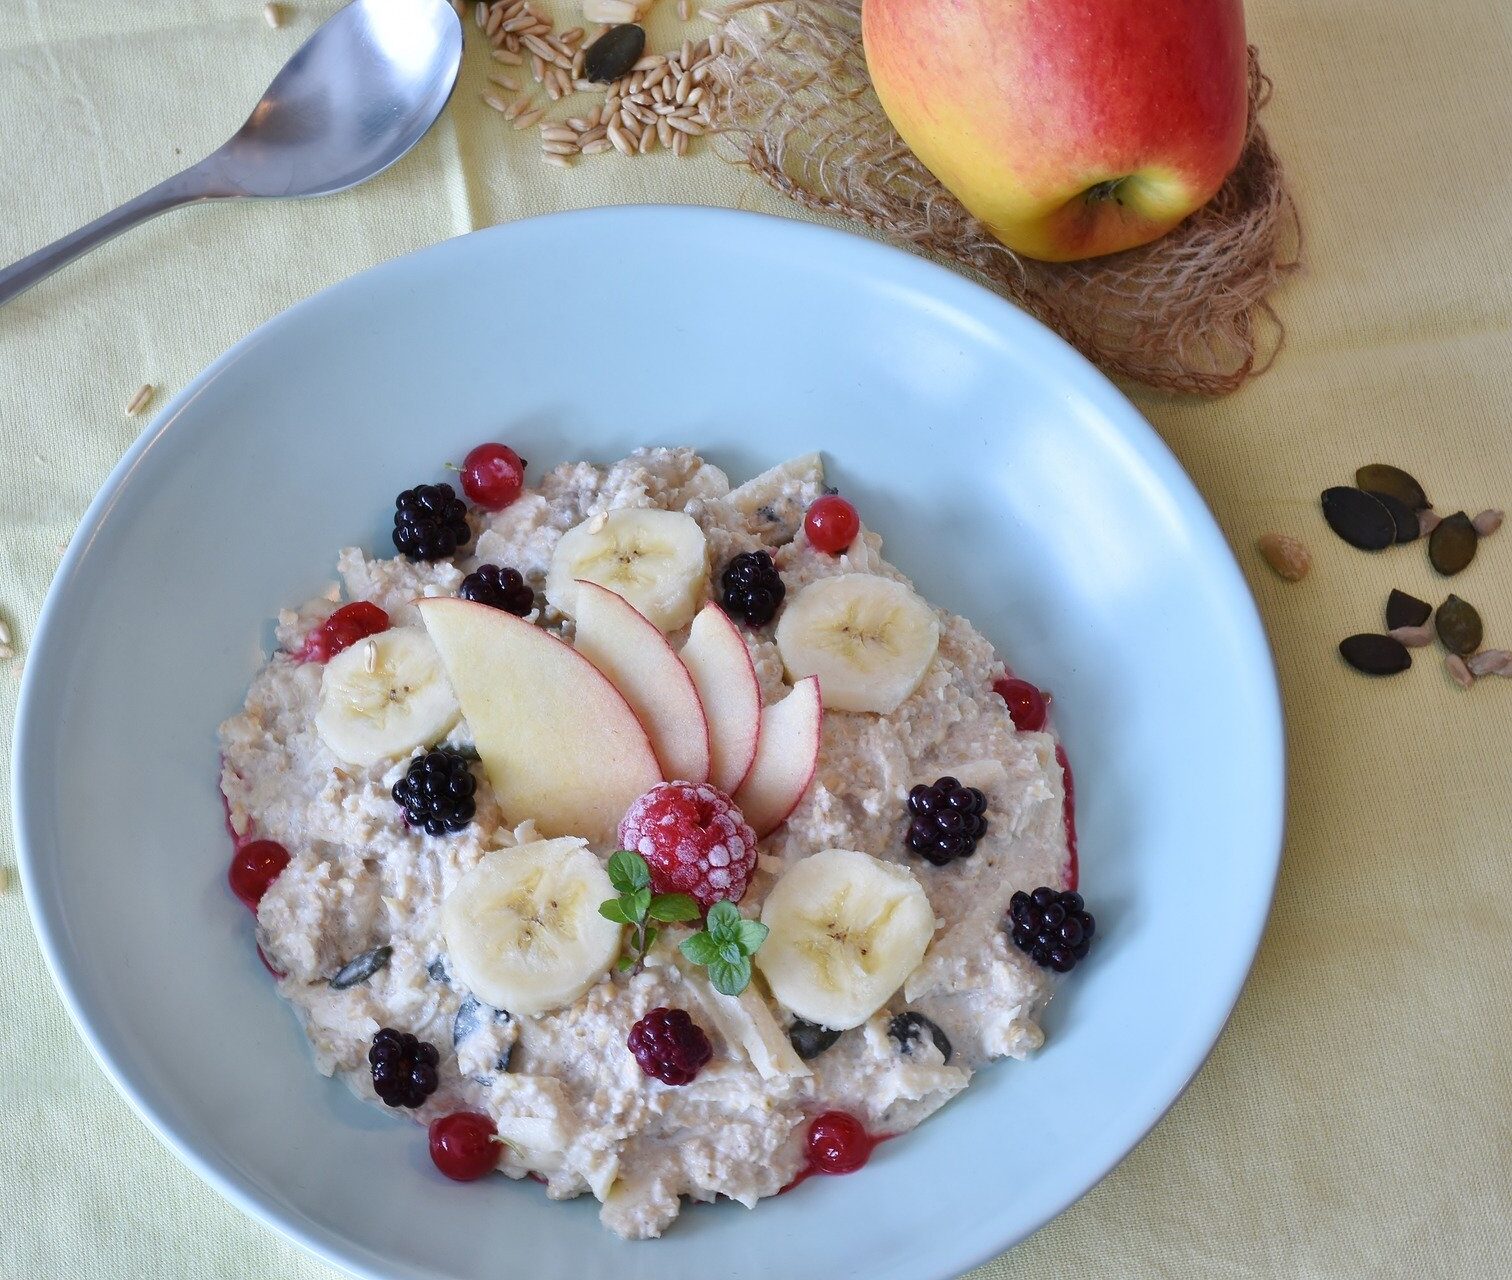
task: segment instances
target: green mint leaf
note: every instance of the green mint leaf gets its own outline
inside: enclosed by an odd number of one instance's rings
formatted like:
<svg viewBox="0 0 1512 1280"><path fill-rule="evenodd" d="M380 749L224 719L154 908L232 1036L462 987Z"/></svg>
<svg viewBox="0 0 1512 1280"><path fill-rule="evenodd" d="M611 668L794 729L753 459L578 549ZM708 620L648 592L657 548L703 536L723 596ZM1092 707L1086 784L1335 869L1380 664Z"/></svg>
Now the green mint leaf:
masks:
<svg viewBox="0 0 1512 1280"><path fill-rule="evenodd" d="M769 928L758 921L743 919L738 927L738 944L742 952L747 956L754 955L768 936Z"/></svg>
<svg viewBox="0 0 1512 1280"><path fill-rule="evenodd" d="M700 965L708 965L718 960L720 956L720 948L707 931L700 931L685 939L680 945L680 951L690 962Z"/></svg>
<svg viewBox="0 0 1512 1280"><path fill-rule="evenodd" d="M706 927L710 935L721 944L734 941L738 935L738 930L742 917L735 905L727 901L721 901L712 906L707 915Z"/></svg>
<svg viewBox="0 0 1512 1280"><path fill-rule="evenodd" d="M737 996L748 986L751 976L751 965L748 959L741 956L737 962L729 962L722 959L716 960L708 966L711 983L717 991L728 996Z"/></svg>
<svg viewBox="0 0 1512 1280"><path fill-rule="evenodd" d="M620 900L631 919L632 923L639 924L645 920L652 900L652 894L649 887L642 887L622 896Z"/></svg>
<svg viewBox="0 0 1512 1280"><path fill-rule="evenodd" d="M651 902L649 912L650 918L665 922L677 922L695 919L701 914L697 903L691 896L684 894L664 894L655 896Z"/></svg>
<svg viewBox="0 0 1512 1280"><path fill-rule="evenodd" d="M719 952L720 959L729 964L737 964L745 958L737 942L728 942L720 945Z"/></svg>
<svg viewBox="0 0 1512 1280"><path fill-rule="evenodd" d="M648 953L652 948L660 932L657 928L651 927L645 929L642 944L642 954Z"/></svg>
<svg viewBox="0 0 1512 1280"><path fill-rule="evenodd" d="M630 893L650 885L650 872L645 860L634 852L622 850L613 854L608 861L606 869L612 885L621 895Z"/></svg>
<svg viewBox="0 0 1512 1280"><path fill-rule="evenodd" d="M636 962L636 957L630 954L624 954L619 959L616 967L621 972L629 970Z"/></svg>
<svg viewBox="0 0 1512 1280"><path fill-rule="evenodd" d="M633 923L627 914L621 900L613 899L601 903L598 909L601 916L616 923L623 924L629 924Z"/></svg>

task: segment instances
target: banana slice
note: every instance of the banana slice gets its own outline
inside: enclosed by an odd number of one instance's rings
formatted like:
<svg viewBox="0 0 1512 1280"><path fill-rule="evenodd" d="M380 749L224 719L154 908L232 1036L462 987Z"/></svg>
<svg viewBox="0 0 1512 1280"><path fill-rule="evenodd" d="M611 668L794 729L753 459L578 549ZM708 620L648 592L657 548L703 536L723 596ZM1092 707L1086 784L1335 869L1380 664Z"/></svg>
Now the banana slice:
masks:
<svg viewBox="0 0 1512 1280"><path fill-rule="evenodd" d="M616 894L602 865L581 839L566 837L493 852L459 880L442 904L441 927L455 975L480 999L515 1016L529 1016L570 1004L595 984L619 955L623 929L600 915L597 907Z"/></svg>
<svg viewBox="0 0 1512 1280"><path fill-rule="evenodd" d="M922 960L934 933L934 913L925 891L908 869L852 850L830 849L815 853L787 870L766 899L761 918L771 931L754 958L776 1000L800 1017L836 1031L858 1026L883 1006Z"/></svg>
<svg viewBox="0 0 1512 1280"><path fill-rule="evenodd" d="M588 579L620 595L667 634L688 624L705 595L708 576L708 553L705 535L695 520L684 513L652 509L623 509L596 516L567 531L558 542L546 579L545 594L548 602L564 614L576 617L577 579Z"/></svg>
<svg viewBox="0 0 1512 1280"><path fill-rule="evenodd" d="M320 737L338 758L353 765L368 766L438 742L456 725L462 714L439 656L424 628L399 626L356 643L330 660L324 668L315 725Z"/></svg>
<svg viewBox="0 0 1512 1280"><path fill-rule="evenodd" d="M818 579L802 588L785 606L774 636L787 673L794 682L809 675L818 675L826 709L890 713L916 689L936 654L940 628L934 611L903 583L871 574L852 573Z"/></svg>

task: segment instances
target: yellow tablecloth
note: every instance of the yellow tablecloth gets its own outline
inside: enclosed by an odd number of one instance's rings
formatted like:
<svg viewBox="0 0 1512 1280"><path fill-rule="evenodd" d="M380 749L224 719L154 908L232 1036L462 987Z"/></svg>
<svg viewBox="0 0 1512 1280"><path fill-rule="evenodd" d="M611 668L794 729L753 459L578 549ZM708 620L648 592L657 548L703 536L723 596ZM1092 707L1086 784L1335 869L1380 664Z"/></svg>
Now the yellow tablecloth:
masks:
<svg viewBox="0 0 1512 1280"><path fill-rule="evenodd" d="M1281 297L1290 343L1273 372L1231 400L1201 404L1135 392L1135 399L1179 453L1240 553L1274 641L1288 704L1292 793L1289 845L1272 923L1249 987L1211 1062L1153 1135L1093 1193L1035 1237L976 1273L976 1280L1043 1277L1508 1277L1512 1258L1512 680L1491 680L1466 694L1449 682L1431 649L1407 676L1373 683L1342 668L1333 650L1341 635L1375 626L1391 585L1437 601L1447 590L1415 552L1372 561L1333 539L1319 519L1316 494L1370 460L1408 467L1447 510L1512 504L1512 7L1469 0L1251 0L1250 29L1278 86L1267 120L1299 192L1310 267ZM713 156L592 157L567 173L540 164L532 134L515 133L478 101L488 63L473 40L453 107L417 151L375 183L328 201L181 211L129 234L0 311L0 615L15 629L20 658L0 665L0 725L8 727L30 632L62 546L109 468L143 425L121 409L143 381L171 393L256 324L329 283L425 243L543 210L622 201L698 202L795 212ZM294 0L286 28L270 31L255 0L132 0L124 5L61 0L0 5L0 259L11 260L116 204L218 143L333 1ZM331 1278L332 1273L222 1201L151 1137L93 1063L52 991L14 882L0 906L0 1276L33 1279ZM1512 527L1452 587L1481 607L1491 643L1512 647ZM1313 546L1316 569L1303 585L1283 586L1254 557L1253 539L1271 527L1297 532ZM0 865L14 864L8 817L0 827ZM667 0L653 36L677 29Z"/></svg>

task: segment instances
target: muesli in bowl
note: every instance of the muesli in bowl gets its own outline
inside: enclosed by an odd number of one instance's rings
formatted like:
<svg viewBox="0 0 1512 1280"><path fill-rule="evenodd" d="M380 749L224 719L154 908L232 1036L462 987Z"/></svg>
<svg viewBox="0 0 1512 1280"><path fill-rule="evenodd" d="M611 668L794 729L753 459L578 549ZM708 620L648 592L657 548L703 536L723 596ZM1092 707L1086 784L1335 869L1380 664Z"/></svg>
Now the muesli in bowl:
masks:
<svg viewBox="0 0 1512 1280"><path fill-rule="evenodd" d="M307 1033L318 1069L430 1126L430 1151L443 1174L535 1177L555 1199L593 1193L607 1227L627 1238L659 1236L686 1202L728 1197L751 1207L811 1173L857 1170L878 1141L907 1132L956 1095L986 1062L1033 1053L1053 978L1086 956L1094 928L1077 889L1070 777L1039 690L1012 675L970 622L930 605L881 554L881 540L825 482L819 455L796 458L738 486L688 448L646 448L611 466L565 463L525 486L525 463L502 444L469 453L461 486L422 485L397 498L392 557L341 550L338 588L278 617L278 649L254 678L243 710L221 726L222 786L237 847L230 883L256 913L258 946Z"/></svg>

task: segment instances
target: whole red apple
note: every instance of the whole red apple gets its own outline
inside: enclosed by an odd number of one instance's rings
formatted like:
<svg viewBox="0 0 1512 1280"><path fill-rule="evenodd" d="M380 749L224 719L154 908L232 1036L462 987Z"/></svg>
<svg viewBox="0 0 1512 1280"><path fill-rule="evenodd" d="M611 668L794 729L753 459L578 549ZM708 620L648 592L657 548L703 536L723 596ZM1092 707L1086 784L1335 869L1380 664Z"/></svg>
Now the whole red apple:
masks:
<svg viewBox="0 0 1512 1280"><path fill-rule="evenodd" d="M937 178L1008 247L1031 258L1063 261L1107 254L1149 242L1172 228L1214 196L1240 157L1247 119L1247 58L1241 0L863 0L863 38L870 75L884 108L903 139Z"/></svg>

